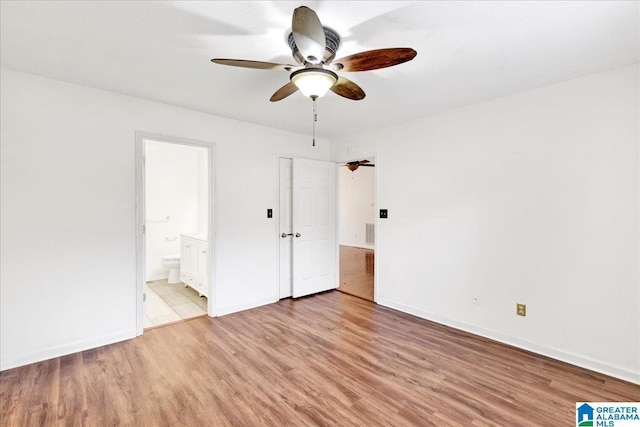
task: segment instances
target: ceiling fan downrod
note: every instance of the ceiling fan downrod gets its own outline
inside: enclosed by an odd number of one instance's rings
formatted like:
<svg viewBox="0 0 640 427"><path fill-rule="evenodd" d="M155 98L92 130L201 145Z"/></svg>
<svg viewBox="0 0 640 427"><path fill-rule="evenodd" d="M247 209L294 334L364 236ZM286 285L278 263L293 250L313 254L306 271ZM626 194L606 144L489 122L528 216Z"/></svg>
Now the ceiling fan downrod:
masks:
<svg viewBox="0 0 640 427"><path fill-rule="evenodd" d="M313 106L313 111L312 132L312 146L315 147L315 124L317 121L317 96L312 96Z"/></svg>

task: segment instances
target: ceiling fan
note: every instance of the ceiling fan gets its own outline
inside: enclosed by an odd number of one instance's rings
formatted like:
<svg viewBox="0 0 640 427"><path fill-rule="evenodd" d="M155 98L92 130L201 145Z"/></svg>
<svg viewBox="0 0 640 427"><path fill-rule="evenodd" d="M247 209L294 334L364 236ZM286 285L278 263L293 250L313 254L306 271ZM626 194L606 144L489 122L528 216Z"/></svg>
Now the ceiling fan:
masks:
<svg viewBox="0 0 640 427"><path fill-rule="evenodd" d="M354 161L341 164L341 166L345 166L352 172L356 170L360 167L375 167L375 164L369 162L371 161L367 160L360 160L358 161Z"/></svg>
<svg viewBox="0 0 640 427"><path fill-rule="evenodd" d="M288 37L288 43L294 59L299 65L282 64L249 60L214 58L212 62L224 65L266 70L277 70L291 72L289 82L279 89L271 96L270 101L274 102L282 100L299 90L314 101L330 90L336 94L351 100L362 100L366 93L355 83L335 73L338 72L353 72L374 70L397 65L412 60L418 52L410 48L389 48L372 50L358 53L334 60L337 51L340 45L340 35L333 29L323 26L315 12L304 5L294 9L292 20L292 30Z"/></svg>

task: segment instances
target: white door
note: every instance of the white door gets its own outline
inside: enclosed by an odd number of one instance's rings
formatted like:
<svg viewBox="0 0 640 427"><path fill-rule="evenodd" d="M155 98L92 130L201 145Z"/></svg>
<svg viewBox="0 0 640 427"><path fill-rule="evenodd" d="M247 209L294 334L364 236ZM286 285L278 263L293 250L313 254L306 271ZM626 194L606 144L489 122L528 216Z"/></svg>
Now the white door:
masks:
<svg viewBox="0 0 640 427"><path fill-rule="evenodd" d="M280 158L279 199L279 290L280 288L279 297L280 299L292 296L292 198L292 159L288 158Z"/></svg>
<svg viewBox="0 0 640 427"><path fill-rule="evenodd" d="M292 294L294 298L337 288L336 269L337 260L336 253L336 167L334 163L321 161L294 158L292 162L293 168L292 192L293 254L293 277Z"/></svg>

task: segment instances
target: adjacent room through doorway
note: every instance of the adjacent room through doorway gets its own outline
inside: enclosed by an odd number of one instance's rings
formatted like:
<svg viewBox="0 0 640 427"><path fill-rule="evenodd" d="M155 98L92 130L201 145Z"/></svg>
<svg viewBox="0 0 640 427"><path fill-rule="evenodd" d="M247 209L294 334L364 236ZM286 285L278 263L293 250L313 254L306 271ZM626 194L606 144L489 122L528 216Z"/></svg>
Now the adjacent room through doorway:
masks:
<svg viewBox="0 0 640 427"><path fill-rule="evenodd" d="M144 327L149 328L206 315L208 310L209 247L208 242L209 208L209 149L205 147L144 139L145 223L145 312Z"/></svg>
<svg viewBox="0 0 640 427"><path fill-rule="evenodd" d="M375 158L368 158L345 163L339 165L338 181L339 191L339 220L340 274L339 291L346 293L371 301L375 301L374 285L375 261Z"/></svg>

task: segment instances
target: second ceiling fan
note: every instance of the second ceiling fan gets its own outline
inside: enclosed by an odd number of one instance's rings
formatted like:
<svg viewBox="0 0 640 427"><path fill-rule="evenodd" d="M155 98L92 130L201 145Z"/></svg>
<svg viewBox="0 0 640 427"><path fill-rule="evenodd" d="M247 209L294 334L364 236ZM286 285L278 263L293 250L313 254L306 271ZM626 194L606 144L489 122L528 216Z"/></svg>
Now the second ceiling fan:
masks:
<svg viewBox="0 0 640 427"><path fill-rule="evenodd" d="M294 9L292 20L292 30L288 37L288 43L294 59L299 65L282 64L250 60L215 58L210 61L218 64L264 70L278 70L290 72L290 81L279 89L271 96L270 101L280 101L299 90L305 95L314 100L324 95L328 90L347 99L360 100L365 97L365 93L360 86L348 79L337 75L336 72L354 72L374 70L394 66L412 60L417 54L415 50L410 48L388 48L365 51L334 60L337 51L340 46L340 37L336 30L323 26L315 12L304 5Z"/></svg>
<svg viewBox="0 0 640 427"><path fill-rule="evenodd" d="M370 162L370 161L365 159L365 160L354 161L341 164L341 166L345 166L352 172L356 170L360 167L362 166L367 167L375 167L375 164L371 163Z"/></svg>

